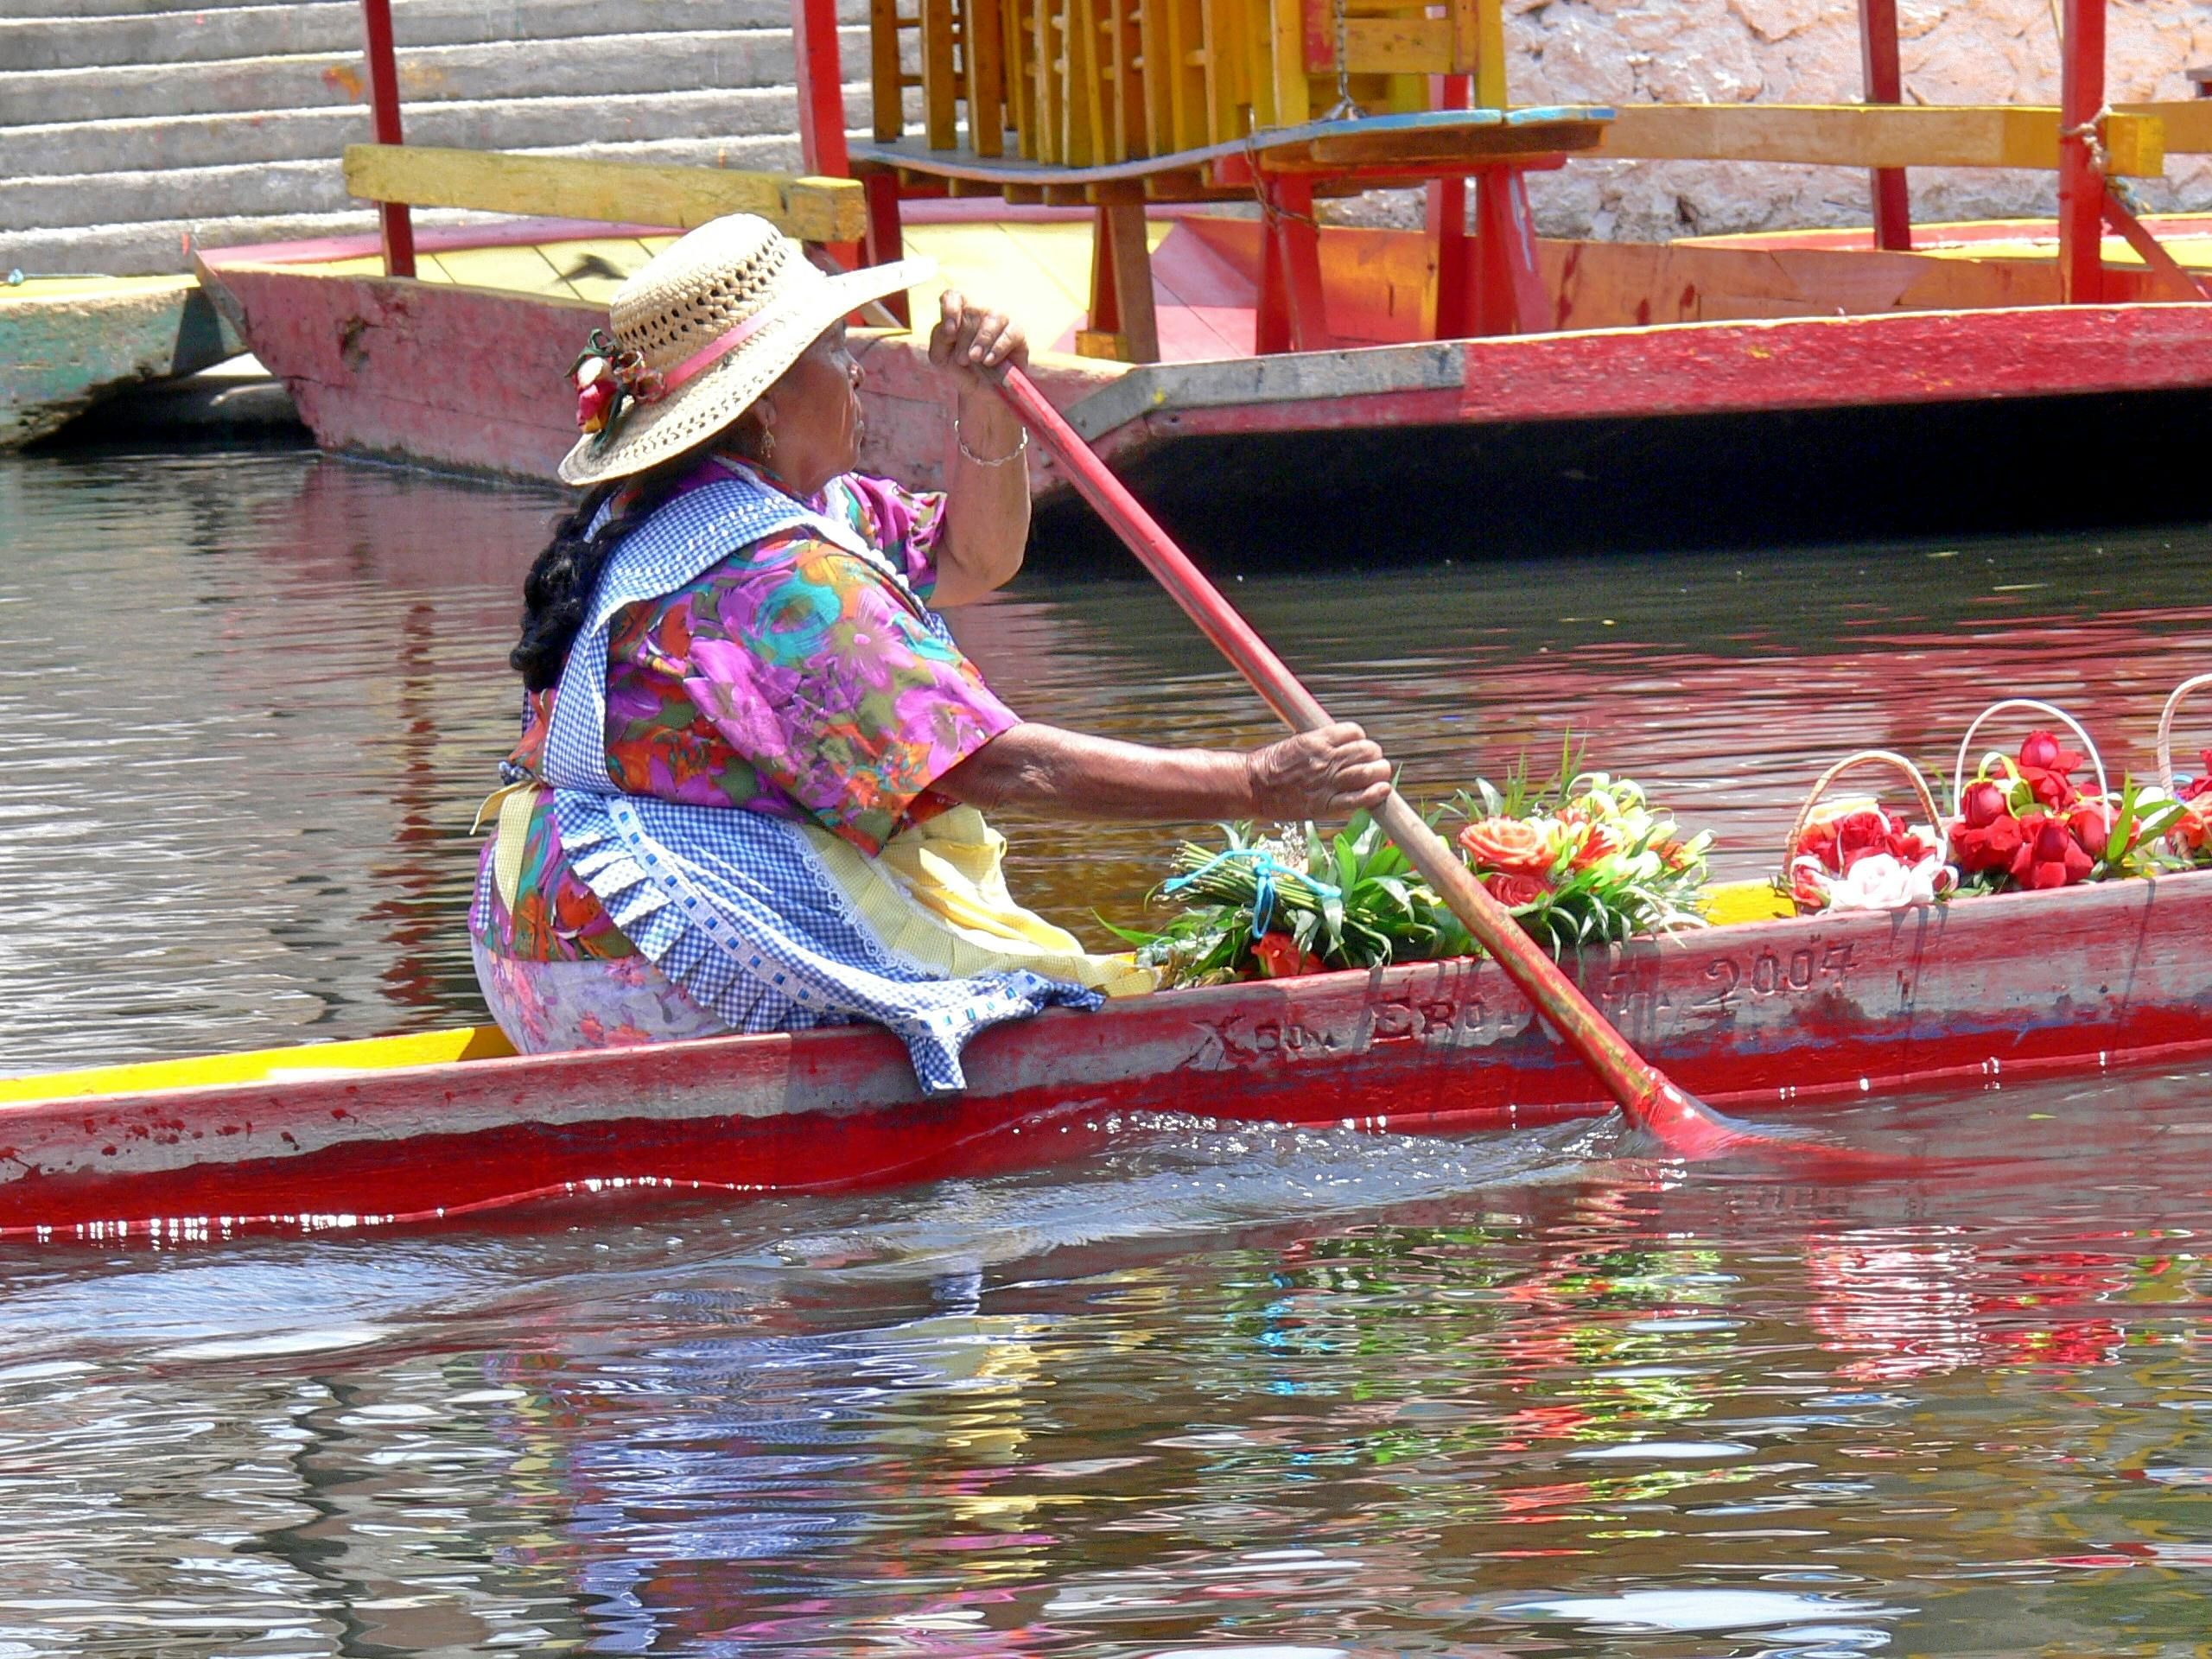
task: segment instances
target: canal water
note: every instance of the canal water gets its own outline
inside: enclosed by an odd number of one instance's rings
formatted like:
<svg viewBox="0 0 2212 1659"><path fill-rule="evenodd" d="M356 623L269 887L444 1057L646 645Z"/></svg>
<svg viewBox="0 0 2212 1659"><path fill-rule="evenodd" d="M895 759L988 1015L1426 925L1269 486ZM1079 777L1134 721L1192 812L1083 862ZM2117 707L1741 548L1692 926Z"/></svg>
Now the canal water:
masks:
<svg viewBox="0 0 2212 1659"><path fill-rule="evenodd" d="M1078 1169L856 1197L610 1211L533 1228L116 1250L0 1248L0 1656L593 1653L1296 1658L1598 1655L1697 1659L2206 1653L2212 1589L2212 1077L2157 1072L1870 1103L1834 1120L1851 1137L1954 1155L1941 1176L1847 1187L1642 1162L1599 1127L1460 1142L1156 1126ZM467 824L513 728L517 690L500 663L551 499L276 452L39 456L0 464L0 1071L374 1034L480 1019L459 919L475 855ZM2004 692L2048 696L2087 721L2114 771L2145 772L2164 693L2212 664L2212 534L2202 525L2113 537L1446 565L1284 578L1246 568L1233 594L1331 705L1370 726L1422 793L1554 755L1565 733L1723 839L1724 874L1764 872L1811 776L1846 749L1874 745L1946 763L1971 715ZM1008 700L1032 717L1136 739L1245 744L1271 734L1267 716L1150 589L1106 567L1027 580L957 625ZM1141 920L1168 833L1010 822L1020 890L1075 927Z"/></svg>

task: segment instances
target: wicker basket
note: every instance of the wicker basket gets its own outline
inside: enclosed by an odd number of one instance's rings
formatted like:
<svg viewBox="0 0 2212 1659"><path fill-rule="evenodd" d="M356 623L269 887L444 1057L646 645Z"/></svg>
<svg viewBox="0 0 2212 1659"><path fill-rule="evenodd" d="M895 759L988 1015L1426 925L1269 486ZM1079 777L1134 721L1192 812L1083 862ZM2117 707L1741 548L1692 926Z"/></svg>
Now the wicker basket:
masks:
<svg viewBox="0 0 2212 1659"><path fill-rule="evenodd" d="M1992 716L2012 709L2033 710L2063 724L2080 741L2083 752L2095 769L2099 798L2109 798L2110 789L2107 771L2098 748L2082 725L2065 711L2048 702L2029 698L2007 698L1989 706L1971 722L1960 745L1952 782L1951 801L1955 816L1959 810L1966 785L1967 764L1976 734ZM1983 755L1983 766L1993 760L2011 760L1998 751ZM1940 830L1945 827L1940 821L1936 827Z"/></svg>
<svg viewBox="0 0 2212 1659"><path fill-rule="evenodd" d="M2202 674L2185 680L2175 689L2164 707L2157 734L2157 757L2160 784L2169 795L2178 795L2172 760L2172 731L2176 718L2185 700L2194 692L2212 686L2212 674Z"/></svg>
<svg viewBox="0 0 2212 1659"><path fill-rule="evenodd" d="M1944 822L1931 790L1920 769L1912 761L1892 751L1866 750L1853 753L1827 768L1815 781L1785 839L1780 879L1783 891L1789 893L1793 887L1793 869L1802 836L1811 823L1815 809L1831 785L1847 772L1873 766L1886 767L1905 778L1926 816L1926 822L1940 842L1944 833Z"/></svg>

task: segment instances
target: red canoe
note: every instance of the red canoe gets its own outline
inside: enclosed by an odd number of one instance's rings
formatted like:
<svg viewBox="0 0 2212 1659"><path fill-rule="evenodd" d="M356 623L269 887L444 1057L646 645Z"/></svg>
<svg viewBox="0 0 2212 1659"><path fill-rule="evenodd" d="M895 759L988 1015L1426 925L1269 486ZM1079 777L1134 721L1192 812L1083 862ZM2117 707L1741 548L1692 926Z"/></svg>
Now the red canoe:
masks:
<svg viewBox="0 0 2212 1659"><path fill-rule="evenodd" d="M245 1230L417 1223L578 1194L645 1190L792 1192L1043 1166L1083 1154L1156 1115L1435 1135L1531 1126L1605 1109L1589 1078L1487 961L1458 961L1158 995L1090 1014L1057 1012L984 1033L969 1050L969 1090L950 1099L920 1097L899 1042L863 1027L518 1058L492 1032L458 1032L0 1082L0 1236L89 1239L218 1236ZM1681 1083L1718 1104L1751 1114L1913 1085L1989 1085L2040 1072L2187 1060L2212 1052L2212 871L1903 911L1748 923L1589 952L1569 965L1606 1014Z"/></svg>

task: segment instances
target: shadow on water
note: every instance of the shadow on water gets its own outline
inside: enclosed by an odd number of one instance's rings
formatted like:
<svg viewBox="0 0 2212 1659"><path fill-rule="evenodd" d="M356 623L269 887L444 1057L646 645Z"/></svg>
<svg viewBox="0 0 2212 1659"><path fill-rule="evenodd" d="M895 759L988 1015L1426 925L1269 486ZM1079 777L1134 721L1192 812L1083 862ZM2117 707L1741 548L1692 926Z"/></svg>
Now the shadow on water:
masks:
<svg viewBox="0 0 2212 1659"><path fill-rule="evenodd" d="M1453 559L1731 550L1762 553L1778 546L1847 545L1963 537L2075 535L2212 520L2212 493L2194 438L2212 410L2212 395L2198 391L1770 412L1556 421L1497 427L1351 428L1319 433L1189 436L1138 457L1129 483L1201 561L1223 570L1367 569ZM1044 541L1057 562L1090 570L1115 558L1113 537L1087 510L1071 501L1047 509ZM1264 488L1224 488L1223 480L1264 480Z"/></svg>

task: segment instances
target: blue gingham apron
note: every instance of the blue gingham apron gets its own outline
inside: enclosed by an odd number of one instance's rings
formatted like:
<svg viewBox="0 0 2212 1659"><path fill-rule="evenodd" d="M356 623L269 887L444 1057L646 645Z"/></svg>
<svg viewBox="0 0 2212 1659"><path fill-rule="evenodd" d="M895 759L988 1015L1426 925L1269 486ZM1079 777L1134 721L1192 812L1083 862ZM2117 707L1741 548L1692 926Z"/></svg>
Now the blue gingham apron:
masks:
<svg viewBox="0 0 2212 1659"><path fill-rule="evenodd" d="M731 475L675 497L622 539L603 569L559 683L543 758L543 781L554 788L556 821L573 867L638 949L690 998L740 1032L766 1032L867 1020L888 1027L906 1041L921 1087L933 1095L965 1087L960 1050L978 1030L1055 1005L1096 1007L1098 993L1020 970L946 981L894 956L849 906L795 823L740 808L698 806L621 792L610 779L604 742L610 621L624 607L663 598L762 537L800 525L905 582L855 531L731 468ZM928 615L932 631L946 637L941 619Z"/></svg>

